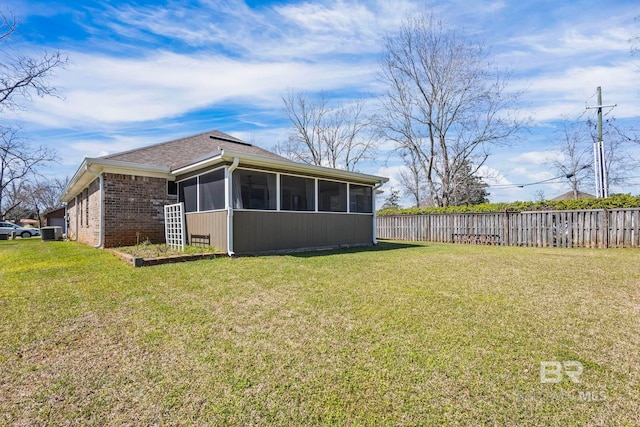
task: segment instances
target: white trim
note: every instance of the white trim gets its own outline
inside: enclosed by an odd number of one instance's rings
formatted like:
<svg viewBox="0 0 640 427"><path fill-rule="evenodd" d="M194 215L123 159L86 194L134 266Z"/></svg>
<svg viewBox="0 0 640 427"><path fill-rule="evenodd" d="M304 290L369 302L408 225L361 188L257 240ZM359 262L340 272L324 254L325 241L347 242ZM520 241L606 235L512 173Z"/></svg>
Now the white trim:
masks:
<svg viewBox="0 0 640 427"><path fill-rule="evenodd" d="M228 194L227 196L230 202L227 208L227 253L230 257L234 255L233 240L233 215L234 211L233 204L233 174L234 170L238 167L239 162L239 158L234 158L232 164L226 169L225 176L229 176L230 179L226 180L227 185L226 190Z"/></svg>
<svg viewBox="0 0 640 427"><path fill-rule="evenodd" d="M237 212L251 212L274 213L293 213L316 214L334 214L351 215L370 216L374 213L351 212L341 211L306 211L286 210L282 210L278 211L274 210L256 209L245 209L235 208L234 211ZM191 213L197 213L196 211Z"/></svg>
<svg viewBox="0 0 640 427"><path fill-rule="evenodd" d="M372 229L373 227L372 234L372 243L373 245L377 245L377 223L376 200L376 193L377 189L381 187L384 183L380 182L372 188L372 209L373 221Z"/></svg>
<svg viewBox="0 0 640 427"><path fill-rule="evenodd" d="M100 197L99 206L99 230L98 243L93 247L99 248L103 246L104 242L104 181L103 172L97 173L90 169L90 165L86 165L86 172L95 176L99 181L99 199ZM88 185L87 187L87 194L86 207L82 210L88 211L89 205L89 198ZM85 227L89 228L89 221L87 215ZM81 214L83 215L86 213L82 212ZM94 181L90 181L89 184Z"/></svg>
<svg viewBox="0 0 640 427"><path fill-rule="evenodd" d="M387 182L388 178L365 174L357 172L335 169L322 166L299 163L288 160L261 156L243 153L230 150L222 150L222 152L208 159L172 171L173 174L182 174L202 168L220 161L230 161L237 159L247 165L252 165L255 167L266 167L282 169L285 171L297 172L303 174L312 174L349 182L354 180L358 181L371 182L372 185L376 183Z"/></svg>
<svg viewBox="0 0 640 427"><path fill-rule="evenodd" d="M201 211L185 212L185 215L200 214L205 213L209 213L222 212L226 211L226 208L222 208L218 209L204 211Z"/></svg>
<svg viewBox="0 0 640 427"><path fill-rule="evenodd" d="M318 184L319 179L317 178L315 178L315 212L319 212L319 182Z"/></svg>
<svg viewBox="0 0 640 427"><path fill-rule="evenodd" d="M168 179L174 179L173 175L168 167L120 161L98 158L84 158L82 163L68 184L59 200L65 203L69 201L77 194L88 186L93 180L91 174L87 174L87 169L91 168L93 174L99 174L108 173Z"/></svg>
<svg viewBox="0 0 640 427"><path fill-rule="evenodd" d="M232 196L229 191L226 190L231 186L230 181L232 180L232 176L230 172L229 173L229 168L225 166L224 168L225 170L224 176L225 184L224 186L225 190L225 205L224 210L228 210L231 205L233 201Z"/></svg>
<svg viewBox="0 0 640 427"><path fill-rule="evenodd" d="M233 170L244 170L258 172L262 172L262 173L278 175L280 173L278 172L255 168L239 166Z"/></svg>
<svg viewBox="0 0 640 427"><path fill-rule="evenodd" d="M191 175L187 177L180 180L175 180L176 183L184 182L185 181L195 177L198 178L198 177L212 173L221 169L228 169L227 165L223 165L212 169L209 169L204 172L195 175Z"/></svg>
<svg viewBox="0 0 640 427"><path fill-rule="evenodd" d="M280 178L281 180L281 175L280 173L276 173L276 211L281 211L281 201L282 197L281 190L281 185Z"/></svg>

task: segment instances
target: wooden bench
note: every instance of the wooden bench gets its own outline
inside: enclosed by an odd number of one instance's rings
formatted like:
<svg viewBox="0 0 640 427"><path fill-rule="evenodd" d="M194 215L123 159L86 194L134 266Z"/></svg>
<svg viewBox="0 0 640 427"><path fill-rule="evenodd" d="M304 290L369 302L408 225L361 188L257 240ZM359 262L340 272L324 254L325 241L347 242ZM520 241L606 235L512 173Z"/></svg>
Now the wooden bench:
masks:
<svg viewBox="0 0 640 427"><path fill-rule="evenodd" d="M501 241L500 235L492 234L452 234L451 243L473 244L500 245Z"/></svg>
<svg viewBox="0 0 640 427"><path fill-rule="evenodd" d="M205 235L191 234L190 237L190 244L194 246L203 246L207 247L211 246L210 234Z"/></svg>

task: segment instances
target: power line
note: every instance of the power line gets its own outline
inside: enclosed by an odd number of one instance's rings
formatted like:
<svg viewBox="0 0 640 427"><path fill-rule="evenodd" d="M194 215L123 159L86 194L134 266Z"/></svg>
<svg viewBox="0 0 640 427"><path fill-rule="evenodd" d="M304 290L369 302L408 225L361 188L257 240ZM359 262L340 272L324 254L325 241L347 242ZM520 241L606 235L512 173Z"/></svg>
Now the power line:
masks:
<svg viewBox="0 0 640 427"><path fill-rule="evenodd" d="M488 184L489 188L501 189L518 188L522 188L530 186L537 185L545 183L552 183L557 180L562 180L572 178L578 171L592 167L589 165L584 165L576 170L575 172L558 176L551 178L539 181L527 183L519 184L493 184L495 185Z"/></svg>

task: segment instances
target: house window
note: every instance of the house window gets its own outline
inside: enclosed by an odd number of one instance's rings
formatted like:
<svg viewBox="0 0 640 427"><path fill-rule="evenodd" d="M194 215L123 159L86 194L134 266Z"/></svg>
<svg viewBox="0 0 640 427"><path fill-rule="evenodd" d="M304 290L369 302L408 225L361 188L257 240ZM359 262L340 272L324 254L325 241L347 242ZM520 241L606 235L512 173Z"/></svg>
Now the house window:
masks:
<svg viewBox="0 0 640 427"><path fill-rule="evenodd" d="M234 208L241 209L275 210L277 198L276 174L247 170L242 170L238 169L233 172L233 202Z"/></svg>
<svg viewBox="0 0 640 427"><path fill-rule="evenodd" d="M315 179L305 178L285 175L281 175L281 181L280 185L281 193L281 210L304 211L315 211Z"/></svg>
<svg viewBox="0 0 640 427"><path fill-rule="evenodd" d="M85 226L88 227L89 227L89 191L87 188L85 191Z"/></svg>
<svg viewBox="0 0 640 427"><path fill-rule="evenodd" d="M330 181L318 180L318 211L341 212L347 212L347 184L338 182Z"/></svg>
<svg viewBox="0 0 640 427"><path fill-rule="evenodd" d="M224 168L210 173L206 174L199 177L199 211L205 211L225 208L225 173Z"/></svg>
<svg viewBox="0 0 640 427"><path fill-rule="evenodd" d="M196 177L185 180L179 183L179 201L184 203L185 212L193 212L197 211L197 178Z"/></svg>
<svg viewBox="0 0 640 427"><path fill-rule="evenodd" d="M177 184L175 181L171 181L167 180L167 195L170 196L177 196Z"/></svg>
<svg viewBox="0 0 640 427"><path fill-rule="evenodd" d="M372 187L350 184L349 187L350 212L367 213L372 213Z"/></svg>

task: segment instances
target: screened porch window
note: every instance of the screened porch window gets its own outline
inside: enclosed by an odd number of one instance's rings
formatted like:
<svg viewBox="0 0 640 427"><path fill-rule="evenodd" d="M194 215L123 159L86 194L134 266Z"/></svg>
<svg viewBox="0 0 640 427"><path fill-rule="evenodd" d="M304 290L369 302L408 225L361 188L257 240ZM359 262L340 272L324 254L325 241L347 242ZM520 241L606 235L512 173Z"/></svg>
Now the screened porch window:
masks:
<svg viewBox="0 0 640 427"><path fill-rule="evenodd" d="M220 169L211 173L203 175L199 177L199 210L204 211L221 209L225 209L225 173L224 169Z"/></svg>
<svg viewBox="0 0 640 427"><path fill-rule="evenodd" d="M197 178L195 177L186 180L179 183L179 201L184 203L185 212L197 212Z"/></svg>
<svg viewBox="0 0 640 427"><path fill-rule="evenodd" d="M347 212L347 184L338 182L330 181L318 180L318 211L341 212Z"/></svg>
<svg viewBox="0 0 640 427"><path fill-rule="evenodd" d="M367 213L372 213L372 189L371 187L352 184L349 185L350 212Z"/></svg>
<svg viewBox="0 0 640 427"><path fill-rule="evenodd" d="M315 179L305 178L285 175L281 175L281 181L280 185L281 191L281 210L302 211L315 211Z"/></svg>
<svg viewBox="0 0 640 427"><path fill-rule="evenodd" d="M236 169L233 173L233 202L234 208L241 209L276 210L277 199L276 174L255 171Z"/></svg>

